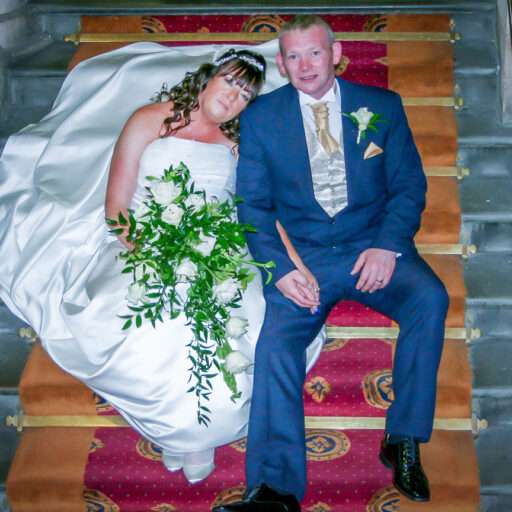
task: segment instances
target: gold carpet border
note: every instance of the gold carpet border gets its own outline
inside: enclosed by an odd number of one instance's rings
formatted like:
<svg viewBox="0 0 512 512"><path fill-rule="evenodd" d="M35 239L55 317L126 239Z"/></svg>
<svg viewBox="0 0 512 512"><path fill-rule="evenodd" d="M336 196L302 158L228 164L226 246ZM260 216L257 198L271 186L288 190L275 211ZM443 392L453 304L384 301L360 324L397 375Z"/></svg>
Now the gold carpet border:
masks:
<svg viewBox="0 0 512 512"><path fill-rule="evenodd" d="M204 33L193 32L159 33L136 32L128 33L78 33L64 35L64 40L75 44L84 43L126 43L147 41L154 42L222 42L228 43L239 42L265 42L277 37L277 33L253 32L226 32ZM452 32L334 32L337 41L400 42L420 41L439 42L454 42L460 40L460 34Z"/></svg>
<svg viewBox="0 0 512 512"><path fill-rule="evenodd" d="M327 338L338 339L395 339L398 337L399 327L350 327L326 326L327 334ZM453 340L464 340L468 343L479 338L481 334L479 329L471 328L445 328L445 338Z"/></svg>
<svg viewBox="0 0 512 512"><path fill-rule="evenodd" d="M33 416L17 415L6 417L6 425L21 431L25 428L123 428L130 426L123 417L117 416ZM376 430L383 430L385 426L385 418L324 416L313 417L307 416L305 420L307 428L315 428L339 430L357 429ZM452 418L450 419L435 419L434 424L434 429L439 430L471 431L475 432L487 428L487 420L475 418Z"/></svg>

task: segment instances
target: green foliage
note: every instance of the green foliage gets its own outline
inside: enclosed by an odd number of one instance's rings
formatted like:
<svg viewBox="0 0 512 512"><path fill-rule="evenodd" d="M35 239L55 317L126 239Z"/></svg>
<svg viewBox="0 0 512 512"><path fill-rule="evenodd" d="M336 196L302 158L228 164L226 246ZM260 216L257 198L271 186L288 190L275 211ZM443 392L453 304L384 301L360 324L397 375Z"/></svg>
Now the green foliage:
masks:
<svg viewBox="0 0 512 512"><path fill-rule="evenodd" d="M197 397L197 421L206 427L210 421L210 410L205 405L213 388L211 381L220 373L231 392L232 401L240 397L235 376L224 368L223 361L232 350L226 334L226 326L232 309L239 308L243 292L254 276L249 267L259 267L266 270L269 281L274 262L258 263L248 258L244 232L255 232L253 227L236 222L236 204L241 200L235 196L225 201L207 201L204 191L196 191L187 166L182 164L165 170L161 178L150 177L143 213L128 210L128 218L120 212L117 220L106 219L114 234L125 234L133 249L122 252L120 256L126 262L123 272L132 274L133 280L129 292L129 314L123 316L123 329L138 328L148 319L154 326L165 318L174 319L183 314L192 333L192 338L187 345L189 352L189 391ZM221 294L219 286L227 286L229 293ZM155 187L166 188L161 197Z"/></svg>

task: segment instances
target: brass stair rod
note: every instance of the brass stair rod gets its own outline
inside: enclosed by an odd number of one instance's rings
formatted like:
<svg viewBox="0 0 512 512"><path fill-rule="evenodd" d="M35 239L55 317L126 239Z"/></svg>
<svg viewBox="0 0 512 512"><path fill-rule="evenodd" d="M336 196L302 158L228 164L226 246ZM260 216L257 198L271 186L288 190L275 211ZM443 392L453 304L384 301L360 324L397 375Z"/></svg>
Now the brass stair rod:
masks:
<svg viewBox="0 0 512 512"><path fill-rule="evenodd" d="M118 33L96 33L78 32L64 36L64 40L75 44L92 42L97 43L111 42L118 43L125 43L146 41L155 42L220 42L224 43L245 42L265 42L277 37L276 33L252 32L213 32L209 33L187 32L177 32L173 33L161 32L154 33L144 32ZM460 35L453 32L335 32L335 38L339 41L358 41L379 42L383 43L390 42L427 41L432 42L454 42L460 40Z"/></svg>

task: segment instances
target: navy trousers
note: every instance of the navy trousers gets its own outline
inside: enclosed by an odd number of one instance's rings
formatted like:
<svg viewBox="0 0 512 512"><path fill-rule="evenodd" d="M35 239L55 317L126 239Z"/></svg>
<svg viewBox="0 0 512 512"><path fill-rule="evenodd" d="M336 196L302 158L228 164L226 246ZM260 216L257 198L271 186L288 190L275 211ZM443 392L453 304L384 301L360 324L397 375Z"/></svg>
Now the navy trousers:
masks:
<svg viewBox="0 0 512 512"><path fill-rule="evenodd" d="M372 294L357 291L355 286L359 277L349 275L360 252L346 253L332 249L316 249L300 254L319 282L321 306L319 312L313 316L308 309L299 307L283 296L275 286L267 286L265 291L266 313L256 349L253 393L249 425L246 467L248 489L252 489L264 483L281 492L294 494L299 500L303 499L306 488L306 467L303 387L305 376L305 350L322 327L331 308L342 299L356 300L394 319L400 326L393 366L393 389L395 398L387 413L386 432L390 434L411 436L426 442L431 436L434 416L437 374L444 338L444 327L449 298L443 284L418 254L397 258L396 269L388 286Z"/></svg>

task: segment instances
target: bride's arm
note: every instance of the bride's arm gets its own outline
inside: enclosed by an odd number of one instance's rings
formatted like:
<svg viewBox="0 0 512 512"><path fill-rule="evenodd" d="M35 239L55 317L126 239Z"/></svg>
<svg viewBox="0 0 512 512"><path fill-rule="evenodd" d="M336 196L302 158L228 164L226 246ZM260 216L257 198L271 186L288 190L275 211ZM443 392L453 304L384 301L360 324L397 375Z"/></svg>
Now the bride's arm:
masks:
<svg viewBox="0 0 512 512"><path fill-rule="evenodd" d="M279 221L276 221L276 227L279 234L282 242L285 247L289 257L295 265L298 270L305 276L308 281L310 285L314 290L318 290L319 286L317 281L315 277L305 264L303 262L292 243L287 234L284 228Z"/></svg>
<svg viewBox="0 0 512 512"><path fill-rule="evenodd" d="M140 158L147 145L158 137L158 132L163 118L153 104L140 109L133 114L125 125L115 146L111 163L105 202L105 214L107 218L117 219L120 212L127 217L127 211L131 203L136 188L137 182ZM120 240L128 246L125 236L121 235Z"/></svg>

